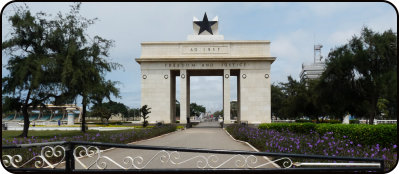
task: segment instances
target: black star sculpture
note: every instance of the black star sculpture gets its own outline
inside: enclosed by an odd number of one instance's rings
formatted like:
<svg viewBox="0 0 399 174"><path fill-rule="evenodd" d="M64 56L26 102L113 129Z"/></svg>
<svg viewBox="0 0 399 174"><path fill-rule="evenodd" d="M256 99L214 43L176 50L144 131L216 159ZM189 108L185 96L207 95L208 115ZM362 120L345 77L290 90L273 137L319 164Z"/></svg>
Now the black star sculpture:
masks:
<svg viewBox="0 0 399 174"><path fill-rule="evenodd" d="M208 19L206 14L205 12L203 19L203 21L195 21L194 23L198 25L200 28L198 35L202 33L202 32L206 30L207 31L211 34L213 35L213 33L211 27L213 25L218 21L208 21Z"/></svg>

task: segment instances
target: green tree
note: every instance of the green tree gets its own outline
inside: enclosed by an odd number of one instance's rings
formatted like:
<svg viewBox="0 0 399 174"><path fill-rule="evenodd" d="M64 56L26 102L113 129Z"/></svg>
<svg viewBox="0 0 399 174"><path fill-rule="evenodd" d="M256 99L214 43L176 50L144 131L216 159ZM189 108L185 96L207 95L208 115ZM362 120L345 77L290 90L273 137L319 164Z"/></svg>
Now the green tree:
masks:
<svg viewBox="0 0 399 174"><path fill-rule="evenodd" d="M3 117L5 116L14 115L16 110L17 111L21 109L19 108L14 107L18 105L19 105L19 101L14 98L7 96L2 96L2 113Z"/></svg>
<svg viewBox="0 0 399 174"><path fill-rule="evenodd" d="M351 95L352 92L351 89L345 88L348 84L342 84L344 83L338 84L330 83L330 81L327 81L323 80L323 74L315 88L315 92L317 92L319 97L319 104L323 106L323 109L324 113L336 119L343 120L343 117L348 114L348 111L346 105L352 104L352 108L357 107L356 105L355 98L347 98L343 96ZM333 92L339 90L340 90L340 94L338 96L336 92ZM343 72L339 71L336 71L337 74L341 74Z"/></svg>
<svg viewBox="0 0 399 174"><path fill-rule="evenodd" d="M326 115L325 111L326 107L325 103L322 102L326 101L321 97L321 93L316 89L319 82L318 80L308 80L300 82L297 81L290 76L288 76L288 83L280 83L281 86L273 85L271 90L272 104L272 114L277 114L279 118L288 119L296 119L301 117L306 116L312 119L319 121L319 117L325 117Z"/></svg>
<svg viewBox="0 0 399 174"><path fill-rule="evenodd" d="M11 38L2 42L2 52L10 57L5 67L9 71L8 75L2 78L2 94L8 96L7 102L12 103L8 109L22 110L24 118L24 127L20 137L27 137L30 121L29 122L28 108L32 107L35 108L40 105L44 106L45 103L55 99L63 94L63 86L60 82L60 67L57 60L57 56L51 46L52 42L49 36L52 32L51 27L51 21L46 19L46 14L42 13L37 13L34 17L27 7L18 7L14 15L8 17L12 27Z"/></svg>
<svg viewBox="0 0 399 174"><path fill-rule="evenodd" d="M303 89L305 100L305 107L302 113L307 116L319 122L323 121L328 115L328 109L329 109L328 100L322 96L321 92L317 89L319 83L319 79L315 79L311 80L309 79L302 85L304 85L302 89ZM318 119L322 117L322 120Z"/></svg>
<svg viewBox="0 0 399 174"><path fill-rule="evenodd" d="M397 81L397 36L392 30L388 30L382 33L376 33L366 27L363 28L360 36L354 36L348 43L333 50L329 53L326 69L321 78L324 84L332 86L329 90L330 94L336 96L340 96L340 104L343 109L352 115L359 116L367 116L369 119L369 124L373 124L374 118L378 113L378 109L377 105L380 98L387 98L396 108L397 102L396 103L397 93L396 87ZM391 108L390 111L395 112L396 109Z"/></svg>
<svg viewBox="0 0 399 174"><path fill-rule="evenodd" d="M128 111L127 106L126 106L122 103L120 103L111 101L109 102L104 104L103 106L104 106L109 109L112 114L122 114L122 116L126 116L128 115Z"/></svg>
<svg viewBox="0 0 399 174"><path fill-rule="evenodd" d="M113 41L104 39L99 36L95 36L91 38L85 33L86 29L96 21L96 19L87 19L79 14L80 8L80 3L75 3L71 8L70 12L64 16L59 13L56 20L52 23L54 28L52 34L48 37L52 41L51 45L56 52L58 57L60 57L59 62L62 66L61 80L63 84L67 89L68 98L77 98L79 95L82 99L82 109L83 107L81 124L82 132L85 132L86 128L85 123L86 111L88 104L96 102L105 97L109 99L111 95L119 97L119 90L115 88L116 82L105 80L105 73L122 67L116 63L108 62L107 58L109 57L109 48L113 45Z"/></svg>
<svg viewBox="0 0 399 174"><path fill-rule="evenodd" d="M272 115L278 117L282 119L286 119L288 118L285 114L283 108L284 110L283 104L287 97L283 91L282 87L278 85L272 84L271 87L271 111Z"/></svg>
<svg viewBox="0 0 399 174"><path fill-rule="evenodd" d="M201 113L205 113L206 112L206 108L204 106L196 104L197 103L191 103L190 106L190 116L200 116Z"/></svg>
<svg viewBox="0 0 399 174"><path fill-rule="evenodd" d="M282 99L282 104L280 109L281 118L284 118L295 119L304 115L305 113L305 108L307 105L308 101L305 84L297 81L290 76L288 76L288 82L286 83L280 83L281 87L282 90L285 95L285 99L283 101Z"/></svg>
<svg viewBox="0 0 399 174"><path fill-rule="evenodd" d="M229 119L233 119L234 117L238 117L238 102L236 101L231 101L230 104L230 108L231 118Z"/></svg>
<svg viewBox="0 0 399 174"><path fill-rule="evenodd" d="M132 120L137 120L137 118L140 118L140 108L130 108L129 110L128 108L128 113L127 117L132 118L134 119Z"/></svg>
<svg viewBox="0 0 399 174"><path fill-rule="evenodd" d="M180 103L177 99L176 102L176 116L178 116L179 118L180 114Z"/></svg>
<svg viewBox="0 0 399 174"><path fill-rule="evenodd" d="M223 109L219 111L215 111L213 114L213 117L217 117L222 116L223 118L224 112L223 114Z"/></svg>
<svg viewBox="0 0 399 174"><path fill-rule="evenodd" d="M127 117L128 115L128 109L124 104L116 102L110 101L106 103L98 103L96 104L91 108L94 116L96 116L95 114L100 117L102 118L108 123L109 118L113 115L120 114L123 116L121 117Z"/></svg>
<svg viewBox="0 0 399 174"><path fill-rule="evenodd" d="M97 117L101 118L102 122L105 122L107 125L109 119L112 115L112 114L108 108L102 106L98 106L94 108L92 108L92 109L90 113L90 115L87 111L88 116L89 115L92 117Z"/></svg>
<svg viewBox="0 0 399 174"><path fill-rule="evenodd" d="M378 98L377 106L378 112L381 116L381 118L385 118L388 117L389 112L388 108L387 104L388 106L389 101L387 99L381 98L379 100Z"/></svg>
<svg viewBox="0 0 399 174"><path fill-rule="evenodd" d="M95 35L91 40L85 32L88 27L93 24L96 19L86 19L79 14L80 2L71 6L71 11L65 16L59 12L55 19L49 20L45 13L39 13L32 17L29 10L20 8L13 16L9 17L13 30L11 39L7 40L2 43L2 48L10 57L9 61L6 67L10 74L2 79L3 88L2 89L3 94L10 95L16 103L15 107L21 109L24 116L24 129L21 135L26 137L28 133L29 121L27 109L30 107L36 107L47 102L53 102L56 104L66 103L75 100L78 95L82 97L83 112L82 115L82 131L85 131L85 118L87 105L95 101L100 97L105 97L109 98L111 94L119 98L119 91L115 87L116 82L108 81L104 79L105 73L121 67L121 65L109 62L105 58L109 57L108 50L112 46L112 42Z"/></svg>
<svg viewBox="0 0 399 174"><path fill-rule="evenodd" d="M140 115L143 119L143 127L146 127L148 125L148 121L145 119L148 119L149 116L146 116L150 113L151 113L150 109L152 109L147 107L149 106L145 105L141 107L140 110Z"/></svg>

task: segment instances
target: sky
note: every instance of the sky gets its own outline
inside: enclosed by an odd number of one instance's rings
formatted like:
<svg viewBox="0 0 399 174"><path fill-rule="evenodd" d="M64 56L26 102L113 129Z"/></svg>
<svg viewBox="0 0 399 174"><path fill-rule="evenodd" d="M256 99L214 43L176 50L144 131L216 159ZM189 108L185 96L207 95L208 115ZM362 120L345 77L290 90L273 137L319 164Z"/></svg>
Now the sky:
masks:
<svg viewBox="0 0 399 174"><path fill-rule="evenodd" d="M107 74L105 78L122 83L118 87L122 98L113 100L123 103L129 107L136 108L140 106L141 95L140 82L140 67L134 58L139 58L141 54L140 42L149 41L187 41L187 35L193 34L192 24L193 16L202 20L205 11L211 21L217 15L219 19L219 34L224 35L225 40L267 40L271 42L271 56L277 57L271 68L271 79L272 83L286 82L289 75L298 80L301 69L303 63L308 64L313 63L313 45L322 44L322 56L327 59L329 51L348 42L355 35L359 35L362 27L366 26L377 32L381 32L391 29L397 31L397 15L393 6L383 2L364 2L348 3L344 2L318 3L274 3L270 2L258 3L213 3L209 2L199 3L148 3L126 2L115 3L99 2L84 2L81 7L81 14L87 18L96 18L100 19L86 31L91 36L98 35L107 39L114 40L115 44L110 51L110 61L122 64L124 68ZM191 77L191 101L204 106L211 112L222 109L222 77ZM31 2L27 4L33 13L41 11L54 15L60 11L64 13L68 12L70 3L58 2ZM10 25L6 17L13 14L15 6L23 5L18 2L5 7L2 16L2 41L9 39L11 32ZM236 78L231 78L231 100L236 100ZM4 67L7 63L8 57L2 51L2 78L9 73ZM177 91L177 99L179 100L179 91Z"/></svg>

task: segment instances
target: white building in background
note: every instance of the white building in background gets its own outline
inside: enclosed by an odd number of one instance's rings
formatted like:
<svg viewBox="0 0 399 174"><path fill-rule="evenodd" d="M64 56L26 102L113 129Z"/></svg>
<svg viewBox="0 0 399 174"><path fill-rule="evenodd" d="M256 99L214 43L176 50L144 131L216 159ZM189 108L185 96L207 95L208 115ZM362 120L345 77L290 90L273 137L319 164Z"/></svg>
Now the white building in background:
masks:
<svg viewBox="0 0 399 174"><path fill-rule="evenodd" d="M302 70L300 74L300 78L302 82L303 81L309 79L316 79L320 77L323 72L325 68L325 63L322 56L321 55L321 51L322 45L314 45L314 63L310 64L302 64Z"/></svg>

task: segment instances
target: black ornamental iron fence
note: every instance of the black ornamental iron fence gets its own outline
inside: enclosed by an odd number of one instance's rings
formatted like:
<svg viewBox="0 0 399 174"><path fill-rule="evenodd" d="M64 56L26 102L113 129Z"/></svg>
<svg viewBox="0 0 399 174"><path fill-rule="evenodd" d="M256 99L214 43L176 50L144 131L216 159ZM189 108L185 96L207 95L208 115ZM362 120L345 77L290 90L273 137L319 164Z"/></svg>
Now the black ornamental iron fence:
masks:
<svg viewBox="0 0 399 174"><path fill-rule="evenodd" d="M309 171L337 172L341 171L376 172L384 172L384 159L344 157L315 155L263 152L211 149L138 145L75 141L60 141L58 142L9 145L2 145L2 161L7 170L11 172L25 172L29 171L36 172L124 172L128 171L149 172L210 172L221 171L230 172L234 171L267 172L296 171L300 171L304 172ZM30 157L24 157L20 154L34 148L40 152Z"/></svg>

